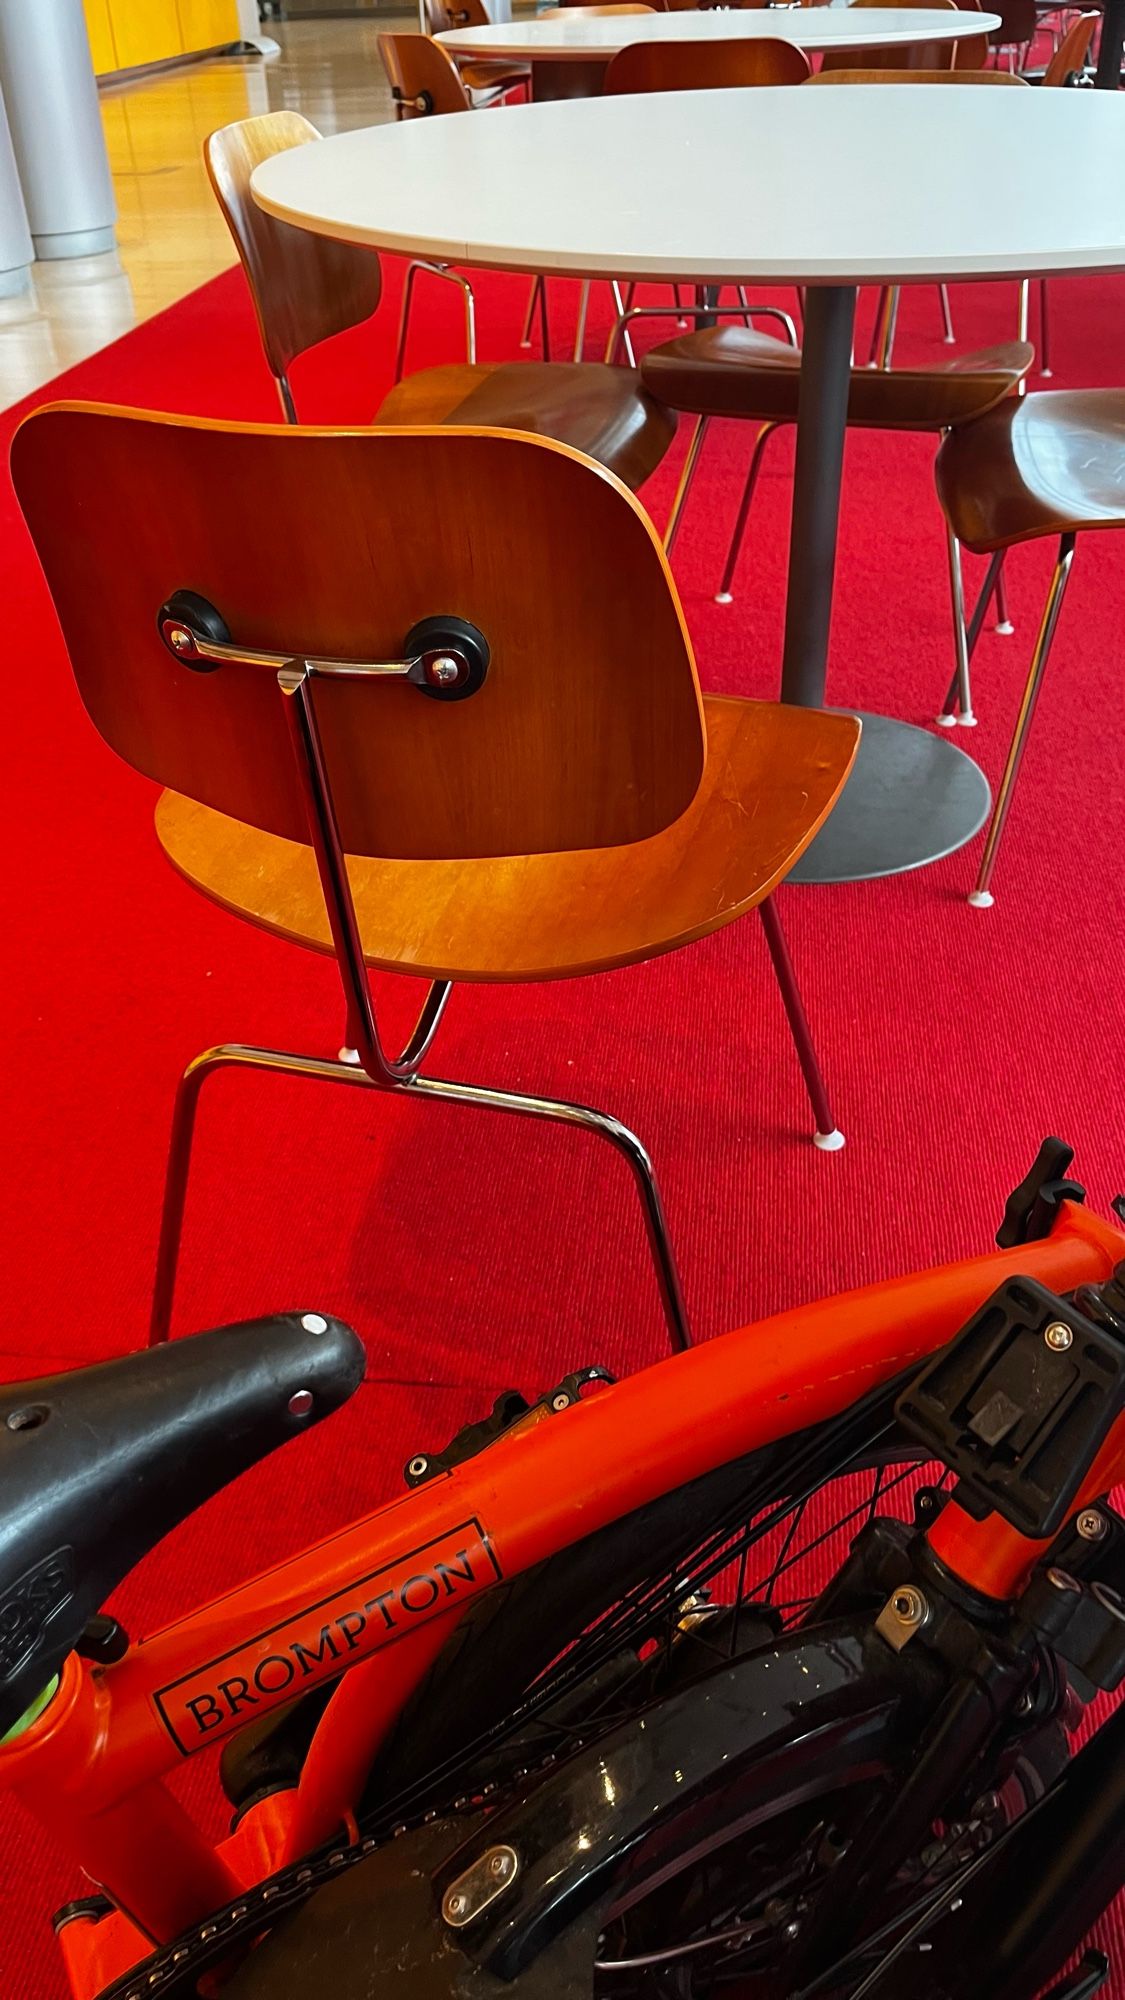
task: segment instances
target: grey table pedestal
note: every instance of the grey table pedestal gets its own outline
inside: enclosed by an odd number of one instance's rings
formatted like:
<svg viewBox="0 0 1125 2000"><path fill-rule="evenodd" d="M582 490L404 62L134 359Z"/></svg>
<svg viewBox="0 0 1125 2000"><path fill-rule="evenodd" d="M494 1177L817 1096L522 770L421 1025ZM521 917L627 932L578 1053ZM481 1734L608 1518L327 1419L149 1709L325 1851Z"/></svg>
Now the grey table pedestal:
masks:
<svg viewBox="0 0 1125 2000"><path fill-rule="evenodd" d="M965 844L982 826L990 808L990 787L974 762L946 739L890 718L865 714L859 753L839 804L788 879L797 882L844 882L906 872L942 858ZM856 297L854 286L809 287L806 297L781 698L802 706L825 707L826 676Z"/></svg>

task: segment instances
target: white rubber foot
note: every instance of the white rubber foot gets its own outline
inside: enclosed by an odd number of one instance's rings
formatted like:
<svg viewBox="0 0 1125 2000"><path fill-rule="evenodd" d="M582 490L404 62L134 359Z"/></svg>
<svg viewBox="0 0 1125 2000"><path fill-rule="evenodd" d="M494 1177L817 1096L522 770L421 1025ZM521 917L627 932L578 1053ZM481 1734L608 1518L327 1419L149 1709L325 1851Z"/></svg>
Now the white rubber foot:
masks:
<svg viewBox="0 0 1125 2000"><path fill-rule="evenodd" d="M957 722L959 726L969 728L977 727L978 721L978 717L970 710L959 713L957 717Z"/></svg>
<svg viewBox="0 0 1125 2000"><path fill-rule="evenodd" d="M951 335L947 334L943 336L943 344L950 345L956 344L956 334Z"/></svg>
<svg viewBox="0 0 1125 2000"><path fill-rule="evenodd" d="M353 1066L360 1067L360 1059L358 1050L345 1046L338 1049L338 1061Z"/></svg>
<svg viewBox="0 0 1125 2000"><path fill-rule="evenodd" d="M530 350L532 343L531 338L526 339L521 339L519 343L521 349L526 350Z"/></svg>
<svg viewBox="0 0 1125 2000"><path fill-rule="evenodd" d="M834 1152L842 1149L845 1145L845 1137L839 1129L834 1129L829 1133L814 1132L813 1143L820 1150L828 1152Z"/></svg>
<svg viewBox="0 0 1125 2000"><path fill-rule="evenodd" d="M1041 379L1049 379L1053 378L1053 368L1045 367L1040 370Z"/></svg>
<svg viewBox="0 0 1125 2000"><path fill-rule="evenodd" d="M979 891L975 890L969 893L967 900L971 907L984 909L992 907L994 902L992 894L988 891Z"/></svg>
<svg viewBox="0 0 1125 2000"><path fill-rule="evenodd" d="M935 717L936 725L946 729L951 729L956 726L959 718L955 712L942 712Z"/></svg>
<svg viewBox="0 0 1125 2000"><path fill-rule="evenodd" d="M1013 624L1010 620L1006 620L995 625L993 629L998 636L1011 636L1015 629Z"/></svg>
<svg viewBox="0 0 1125 2000"><path fill-rule="evenodd" d="M717 604L722 605L728 605L733 602L733 594L730 592L721 592L716 594L713 601Z"/></svg>

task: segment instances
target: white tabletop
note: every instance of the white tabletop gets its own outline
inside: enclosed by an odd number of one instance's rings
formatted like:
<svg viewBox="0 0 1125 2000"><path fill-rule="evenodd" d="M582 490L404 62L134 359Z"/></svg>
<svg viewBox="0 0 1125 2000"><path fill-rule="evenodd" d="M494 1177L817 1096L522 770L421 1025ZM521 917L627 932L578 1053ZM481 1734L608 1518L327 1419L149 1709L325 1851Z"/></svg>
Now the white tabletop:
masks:
<svg viewBox="0 0 1125 2000"><path fill-rule="evenodd" d="M267 212L331 237L466 265L625 278L858 284L1125 269L1125 93L936 85L804 86L581 99L425 118L353 132L277 154L254 170L252 192Z"/></svg>
<svg viewBox="0 0 1125 2000"><path fill-rule="evenodd" d="M522 20L446 31L435 38L464 55L540 61L586 60L601 55L607 58L632 42L718 41L763 38L790 42L809 52L865 49L922 42L953 40L987 32L1002 25L999 15L974 11L821 7L692 11L600 17L577 5L563 18Z"/></svg>

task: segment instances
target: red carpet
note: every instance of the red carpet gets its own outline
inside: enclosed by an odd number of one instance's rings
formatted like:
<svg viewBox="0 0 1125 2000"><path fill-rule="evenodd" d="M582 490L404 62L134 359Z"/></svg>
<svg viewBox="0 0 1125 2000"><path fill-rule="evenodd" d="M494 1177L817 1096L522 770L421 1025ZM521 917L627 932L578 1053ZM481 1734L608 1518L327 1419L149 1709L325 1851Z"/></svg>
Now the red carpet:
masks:
<svg viewBox="0 0 1125 2000"><path fill-rule="evenodd" d="M848 1148L819 1155L758 926L746 922L676 956L592 982L455 994L431 1067L438 1073L575 1096L615 1112L643 1134L658 1162L698 1337L814 1295L982 1247L1044 1132L1067 1135L1096 1202L1124 1185L1121 637L1125 616L1125 538L1082 543L990 913L966 907L977 847L919 875L854 887L785 891L779 900ZM591 1359L625 1372L661 1352L663 1333L626 1170L582 1137L493 1122L466 1109L393 1105L287 1082L220 1080L204 1100L178 1313L180 1330L281 1305L323 1305L356 1322L369 1347L370 1381L349 1410L165 1544L121 1596L134 1632L167 1618L394 1492L408 1451L434 1445L509 1382L531 1388ZM152 791L105 750L81 711L41 580L6 486L4 583L6 858L4 1311L0 1366L12 1378L120 1352L143 1339L172 1090L182 1063L213 1040L236 1038L333 1051L343 1027L331 967L214 911L168 871L151 832ZM849 440L830 691L832 699L925 722L945 688L951 654L943 550L927 441L857 436ZM778 686L790 445L768 459L733 608L710 602L752 438L733 425L710 446L676 559L706 686L765 696ZM60 381L57 393L254 420L277 415L240 276L232 272ZM63 1991L44 1914L76 1886L33 1827L5 1812L0 1829L4 1993L53 2000ZM1011 561L1012 640L985 634L975 670L981 725L966 742L994 780L1003 758L1051 557L1042 546ZM375 322L295 369L297 401L306 421L366 421L388 379L399 281ZM1051 290L1058 384L1118 383L1125 280L1058 283ZM479 279L483 358L513 354L527 288L520 279ZM954 292L959 343L981 345L1014 333L1015 286ZM458 326L444 287L430 288L411 361L457 358ZM904 300L900 360L943 353L934 290ZM416 995L381 981L379 998L397 1023ZM574 314L574 287L556 288L560 353ZM668 465L647 497L662 520L676 469ZM247 536L271 535L267 496Z"/></svg>

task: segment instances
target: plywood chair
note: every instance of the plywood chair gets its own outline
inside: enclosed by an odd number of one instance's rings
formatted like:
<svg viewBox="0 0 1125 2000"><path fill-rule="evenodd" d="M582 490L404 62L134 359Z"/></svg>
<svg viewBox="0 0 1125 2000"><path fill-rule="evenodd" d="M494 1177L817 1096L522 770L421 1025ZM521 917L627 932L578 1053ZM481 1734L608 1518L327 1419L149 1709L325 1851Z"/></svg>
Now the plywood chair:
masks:
<svg viewBox="0 0 1125 2000"><path fill-rule="evenodd" d="M529 65L496 60L456 59L457 66L475 108L484 108L517 90L530 91L530 69ZM482 0L422 0L422 15L427 35L431 37L457 29L490 25L490 17Z"/></svg>
<svg viewBox="0 0 1125 2000"><path fill-rule="evenodd" d="M670 1336L680 1346L689 1333L658 1187L644 1146L614 1117L576 1105L421 1073L453 983L554 980L636 963L686 944L759 909L824 1147L839 1145L771 896L830 811L853 761L860 725L851 717L700 694L689 637L662 551L646 514L619 481L576 453L543 440L489 430L333 431L244 426L63 404L29 417L12 447L14 483L54 600L81 696L97 729L125 761L165 788L157 809L157 834L175 869L207 897L256 926L337 958L351 1061L227 1042L190 1063L177 1095L152 1318L152 1339L168 1335L197 1100L203 1080L224 1068L278 1072L577 1126L606 1140L628 1161L639 1189ZM383 1045L367 977L370 966L432 981L415 1029L398 1055ZM244 534L268 494L270 535Z"/></svg>
<svg viewBox="0 0 1125 2000"><path fill-rule="evenodd" d="M1057 538L1056 560L1005 767L970 904L981 909L993 905L993 877L1062 606L1080 533L1125 529L1125 391L1111 389L1030 393L949 435L938 452L936 464L937 493L953 533L966 548L990 559L982 596L984 602L1009 548L1035 540ZM1097 772L1091 773L1090 798L1097 797Z"/></svg>
<svg viewBox="0 0 1125 2000"><path fill-rule="evenodd" d="M953 68L956 45L954 41L920 42L888 45L864 50L864 68L870 70L888 70L901 71L922 70L933 71ZM833 70L854 68L854 55L847 50L827 51L822 60L820 74L830 74ZM868 9L895 8L899 0L850 0L853 7ZM934 7L940 11L956 11L960 0L934 0ZM907 0L908 5L929 8L929 0Z"/></svg>
<svg viewBox="0 0 1125 2000"><path fill-rule="evenodd" d="M252 171L263 159L292 146L320 142L317 129L296 112L278 111L241 121L212 134L204 146L208 171L235 242L254 301L263 347L288 423L298 422L288 371L296 357L319 342L372 316L379 302L383 282L378 256L361 247L339 243L272 218L254 202L250 189ZM631 486L639 486L658 465L674 436L675 420L656 404L633 373L596 364L528 363L484 365L473 361L423 370L395 385L378 410L380 424L461 423L515 428L559 438L611 468ZM405 319L398 334L401 363Z"/></svg>
<svg viewBox="0 0 1125 2000"><path fill-rule="evenodd" d="M766 446L779 427L797 422L801 358L799 349L743 326L727 325L687 334L651 349L642 362L641 375L661 401L695 418L695 427L665 536L665 548L672 549L709 425L714 417L745 418L759 426L715 602L732 603L736 569ZM1035 358L1027 341L1014 341L923 369L853 368L847 422L856 427L942 435L950 426L970 420L1019 389ZM953 615L956 694L967 726L974 720L969 679L971 642L965 616L959 551L950 536L947 545ZM834 70L812 76L810 86L870 80L867 70ZM929 75L924 70L875 74L878 83L925 83ZM940 81L961 82L954 72L938 71ZM947 696L941 719L951 721L951 698Z"/></svg>
<svg viewBox="0 0 1125 2000"><path fill-rule="evenodd" d="M793 44L779 39L733 39L726 41L635 42L621 49L608 63L602 94L616 94L796 84L806 81L812 70L806 54Z"/></svg>

